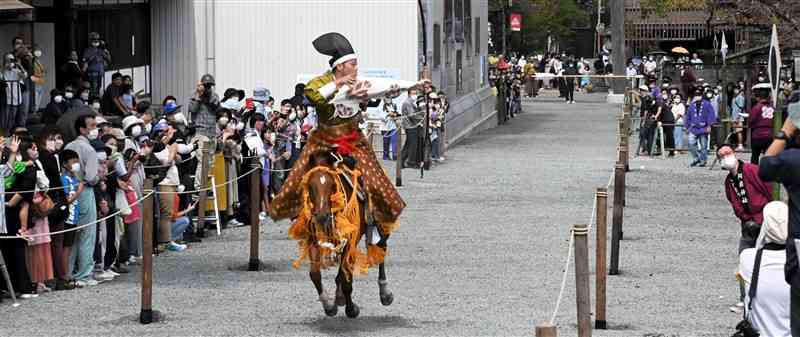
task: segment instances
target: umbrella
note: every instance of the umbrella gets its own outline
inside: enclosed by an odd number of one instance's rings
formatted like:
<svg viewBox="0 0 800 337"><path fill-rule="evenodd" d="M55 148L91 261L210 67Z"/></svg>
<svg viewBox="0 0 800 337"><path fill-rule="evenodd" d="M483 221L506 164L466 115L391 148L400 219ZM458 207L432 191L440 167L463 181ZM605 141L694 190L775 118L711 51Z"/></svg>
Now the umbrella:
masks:
<svg viewBox="0 0 800 337"><path fill-rule="evenodd" d="M682 47L676 47L672 49L671 52L679 54L689 54L689 52L686 48Z"/></svg>

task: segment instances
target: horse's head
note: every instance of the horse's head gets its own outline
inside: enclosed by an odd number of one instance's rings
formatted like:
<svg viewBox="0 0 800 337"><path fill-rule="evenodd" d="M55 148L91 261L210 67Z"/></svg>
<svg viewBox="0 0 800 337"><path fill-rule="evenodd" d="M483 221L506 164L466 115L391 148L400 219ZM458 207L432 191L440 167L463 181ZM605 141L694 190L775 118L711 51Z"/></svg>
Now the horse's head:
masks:
<svg viewBox="0 0 800 337"><path fill-rule="evenodd" d="M309 188L309 195L313 206L312 211L314 231L320 230L330 235L333 231L333 219L331 209L331 197L336 191L336 185L333 177L326 171L320 170L312 173L308 180Z"/></svg>

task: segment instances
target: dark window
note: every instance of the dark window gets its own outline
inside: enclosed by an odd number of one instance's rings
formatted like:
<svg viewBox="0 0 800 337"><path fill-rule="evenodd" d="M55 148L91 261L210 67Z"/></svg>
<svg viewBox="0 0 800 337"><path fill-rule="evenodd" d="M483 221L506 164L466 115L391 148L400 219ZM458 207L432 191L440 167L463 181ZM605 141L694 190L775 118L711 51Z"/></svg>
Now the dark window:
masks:
<svg viewBox="0 0 800 337"><path fill-rule="evenodd" d="M475 21L475 28L474 32L475 42L474 44L475 48L475 55L479 55L481 51L481 29L480 18L476 16Z"/></svg>
<svg viewBox="0 0 800 337"><path fill-rule="evenodd" d="M438 24L433 24L433 58L434 68L438 68L441 64L441 26Z"/></svg>
<svg viewBox="0 0 800 337"><path fill-rule="evenodd" d="M465 46L466 54L466 58L470 58L471 53L469 52L472 48L472 33L471 18L466 18L464 24L465 31L464 34L464 39L466 43L466 48Z"/></svg>

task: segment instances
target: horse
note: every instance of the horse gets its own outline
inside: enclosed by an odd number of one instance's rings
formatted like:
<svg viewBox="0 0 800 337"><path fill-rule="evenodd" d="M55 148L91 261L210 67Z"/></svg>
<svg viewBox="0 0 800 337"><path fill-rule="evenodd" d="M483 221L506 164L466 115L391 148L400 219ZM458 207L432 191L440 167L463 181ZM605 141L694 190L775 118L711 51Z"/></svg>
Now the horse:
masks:
<svg viewBox="0 0 800 337"><path fill-rule="evenodd" d="M357 249L357 245L363 235L367 234L366 244L368 255L377 247L384 253L389 235L381 233L378 226L370 227L375 222L370 222L368 198L363 183L358 177L355 160L351 157L342 157L332 153L313 156L314 168L308 172L306 180L311 211L308 223L311 233L327 233L331 238L337 229L337 224L345 220L337 218L333 211L332 197L343 191L345 198L344 203L356 202L360 205L358 217L358 233L350 238L355 238L355 242L339 242L339 247L333 247L330 243L317 241L314 234L308 242L308 255L310 262L309 276L315 287L326 316L336 316L339 306L344 306L347 317L356 318L361 310L352 300L352 284L353 270L347 270L346 262L353 257L351 249ZM322 282L321 270L326 262L329 266L338 263L337 286L335 300L325 293ZM388 306L394 301L394 295L388 288L385 265L381 254L378 275L379 297L382 305ZM330 261L322 261L323 249L328 249L335 257ZM380 239L375 243L373 231L377 231L377 235Z"/></svg>

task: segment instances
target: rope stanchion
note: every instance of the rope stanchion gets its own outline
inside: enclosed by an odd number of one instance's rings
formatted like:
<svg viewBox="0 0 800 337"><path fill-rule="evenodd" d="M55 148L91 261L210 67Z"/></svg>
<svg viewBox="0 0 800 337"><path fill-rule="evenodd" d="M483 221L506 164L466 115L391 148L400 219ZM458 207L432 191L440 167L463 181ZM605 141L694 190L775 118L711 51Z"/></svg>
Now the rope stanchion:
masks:
<svg viewBox="0 0 800 337"><path fill-rule="evenodd" d="M196 181L198 181L200 186L208 186L209 160L209 141L202 141L200 144L200 177L196 177ZM207 204L207 193L200 193L198 198L197 217L197 226L195 235L200 238L206 237L205 230L205 215Z"/></svg>
<svg viewBox="0 0 800 337"><path fill-rule="evenodd" d="M260 180L261 174L260 165L256 162L250 174L250 223L250 254L248 266L248 271L259 271L261 266L261 262L259 258L259 239L260 223L259 214L261 202L261 187Z"/></svg>
<svg viewBox="0 0 800 337"><path fill-rule="evenodd" d="M160 312L152 310L153 257L153 198L147 198L143 206L143 219L142 223L143 245L141 296L141 308L139 318L140 324L147 324L160 321ZM153 181L147 178L144 183L145 188L153 190Z"/></svg>
<svg viewBox="0 0 800 337"><path fill-rule="evenodd" d="M574 239L575 261L575 274L576 294L578 333L578 337L591 337L590 291L589 278L588 235L589 229L588 225L582 224L575 224L572 229Z"/></svg>

